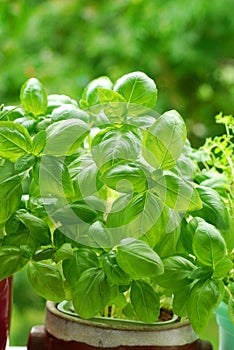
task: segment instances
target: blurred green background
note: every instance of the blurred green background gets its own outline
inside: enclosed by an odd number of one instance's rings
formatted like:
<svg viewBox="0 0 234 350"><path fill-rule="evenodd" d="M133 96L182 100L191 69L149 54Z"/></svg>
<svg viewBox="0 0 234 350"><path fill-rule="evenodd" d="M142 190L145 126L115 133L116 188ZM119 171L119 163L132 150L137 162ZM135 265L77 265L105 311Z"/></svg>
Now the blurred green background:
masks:
<svg viewBox="0 0 234 350"><path fill-rule="evenodd" d="M49 93L63 93L79 100L81 91L88 81L101 75L108 75L114 81L123 74L136 70L142 70L156 81L159 90L158 113L173 108L177 109L186 120L191 140L194 146L201 144L205 136L217 134L217 130L213 118L218 112L232 113L234 105L234 47L233 43L234 31L234 0L186 0L65 0L0 0L0 25L0 103L17 103L20 85L28 78L34 76L41 80Z"/></svg>
<svg viewBox="0 0 234 350"><path fill-rule="evenodd" d="M214 116L221 111L227 114L233 113L234 105L234 22L233 18L234 8L234 0L186 0L84 0L0 0L0 104L18 104L20 87L26 79L34 76L41 80L49 94L54 93L66 94L79 101L82 89L89 81L101 75L108 75L114 81L124 74L136 70L143 71L156 81L159 91L159 98L157 108L159 113L172 108L177 109L185 119L193 146L201 145L206 137L222 132L214 122ZM32 293L23 273L15 278L15 302L12 331L12 344L19 345L25 343L23 332L28 324L43 321L43 302ZM215 321L212 320L211 334L214 340L217 332Z"/></svg>

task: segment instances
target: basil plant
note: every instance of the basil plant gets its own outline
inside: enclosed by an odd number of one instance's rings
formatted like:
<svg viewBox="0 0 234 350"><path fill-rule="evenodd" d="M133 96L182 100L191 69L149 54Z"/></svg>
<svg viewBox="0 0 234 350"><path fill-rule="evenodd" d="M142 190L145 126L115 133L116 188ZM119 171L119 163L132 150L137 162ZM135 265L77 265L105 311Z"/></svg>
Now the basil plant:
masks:
<svg viewBox="0 0 234 350"><path fill-rule="evenodd" d="M232 246L229 239L230 235L229 213L219 193L214 189L196 181L196 163L187 136L185 122L177 111L171 109L160 115L156 112L157 90L155 82L142 72L132 72L121 77L114 83L106 76L98 78L88 84L78 102L65 95L54 94L48 95L40 81L33 77L25 82L20 90L20 106L1 106L0 117L0 197L1 201L0 220L0 279L10 276L26 266L29 280L36 292L46 299L56 302L69 299L80 317L88 319L98 315L129 319L152 323L157 321L162 306L170 300L173 312L179 316L189 318L196 332L200 332L206 325L211 314L227 292L232 301L232 291L227 281L233 281Z"/></svg>

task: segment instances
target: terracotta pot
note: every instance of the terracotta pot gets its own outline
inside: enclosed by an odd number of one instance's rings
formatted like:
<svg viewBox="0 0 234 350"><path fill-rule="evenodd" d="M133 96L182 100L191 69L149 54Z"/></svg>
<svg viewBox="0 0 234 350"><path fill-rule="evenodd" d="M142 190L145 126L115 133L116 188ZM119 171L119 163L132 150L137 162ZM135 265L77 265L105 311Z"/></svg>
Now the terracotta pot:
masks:
<svg viewBox="0 0 234 350"><path fill-rule="evenodd" d="M208 343L202 343L198 338L188 321L182 323L177 320L171 322L164 325L150 325L139 322L134 322L110 320L104 320L101 318L95 318L91 320L84 320L60 311L55 303L47 302L47 308L45 322L45 327L38 326L32 329L28 343L29 350L90 350L100 349L117 350L197 350L205 349L211 350L212 346Z"/></svg>
<svg viewBox="0 0 234 350"><path fill-rule="evenodd" d="M8 278L0 281L0 350L4 350L6 346L7 340L9 335L10 319L11 312L12 296L12 277Z"/></svg>

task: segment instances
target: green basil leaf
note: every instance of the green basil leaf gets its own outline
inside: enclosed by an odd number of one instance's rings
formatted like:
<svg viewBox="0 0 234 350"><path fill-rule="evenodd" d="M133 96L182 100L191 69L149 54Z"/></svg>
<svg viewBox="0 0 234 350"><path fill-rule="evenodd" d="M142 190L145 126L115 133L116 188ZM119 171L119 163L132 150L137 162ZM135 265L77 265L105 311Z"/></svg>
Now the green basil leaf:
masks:
<svg viewBox="0 0 234 350"><path fill-rule="evenodd" d="M42 118L40 117L36 127L36 131L38 132L46 130L46 128L48 128L52 123L52 121L50 117L44 117Z"/></svg>
<svg viewBox="0 0 234 350"><path fill-rule="evenodd" d="M7 159L14 162L19 158L27 153L31 153L32 147L31 138L26 128L21 125L9 121L2 121L0 124L0 157Z"/></svg>
<svg viewBox="0 0 234 350"><path fill-rule="evenodd" d="M127 104L125 100L121 95L116 92L115 91L103 88L99 88L97 89L98 93L98 96L99 100L102 105L104 112L111 124L119 124L123 123L123 122L125 118L124 118L127 112Z"/></svg>
<svg viewBox="0 0 234 350"><path fill-rule="evenodd" d="M12 275L16 272L18 271L25 266L28 260L29 259L23 255L25 254L22 254L22 250L19 248L8 246L0 246L0 262L1 260L0 269L0 280L1 280L8 277Z"/></svg>
<svg viewBox="0 0 234 350"><path fill-rule="evenodd" d="M31 214L31 213L27 212L24 210L20 210L16 213L16 217L27 227L31 234L34 240L41 244L46 245L50 244L51 242L51 237L49 228L45 221L38 217Z"/></svg>
<svg viewBox="0 0 234 350"><path fill-rule="evenodd" d="M74 257L68 260L64 260L62 263L64 276L71 285L74 285L77 280L78 280L82 273L83 272L91 268L96 268L99 266L99 262L96 254L93 250L86 248L80 248L75 252L74 253Z"/></svg>
<svg viewBox="0 0 234 350"><path fill-rule="evenodd" d="M15 169L17 173L23 172L27 170L33 166L36 161L36 159L34 155L30 154L26 154L16 160L15 165Z"/></svg>
<svg viewBox="0 0 234 350"><path fill-rule="evenodd" d="M46 130L47 136L46 145L44 149L44 154L48 155L59 156L68 156L76 152L79 147L82 143L85 138L89 133L89 128L87 124L81 120L77 119L67 119L69 120L64 120L56 122L50 125Z"/></svg>
<svg viewBox="0 0 234 350"><path fill-rule="evenodd" d="M51 156L43 156L41 160L39 171L39 175L41 196L48 197L60 197L62 198L69 197L69 198L74 196L74 190L72 181L67 167L64 160Z"/></svg>
<svg viewBox="0 0 234 350"><path fill-rule="evenodd" d="M23 117L15 119L14 122L21 125L26 128L29 133L32 134L34 131L37 124L37 120L34 119L29 117L28 115L27 117Z"/></svg>
<svg viewBox="0 0 234 350"><path fill-rule="evenodd" d="M222 281L209 279L205 281L200 281L196 283L193 287L189 296L188 305L188 315L192 326L196 333L200 333L206 326L215 309L221 301L224 293L224 286Z"/></svg>
<svg viewBox="0 0 234 350"><path fill-rule="evenodd" d="M54 253L53 255L53 259L55 262L59 262L59 261L73 258L73 251L72 247L70 243L65 243L59 247Z"/></svg>
<svg viewBox="0 0 234 350"><path fill-rule="evenodd" d="M173 231L169 230L164 232L161 236L158 243L156 245L154 249L155 251L160 252L160 257L162 258L166 258L176 254L180 253L180 251L178 247L178 244L181 232L180 225L179 225L172 230ZM169 220L167 224L167 226L169 226L171 221L170 216L171 216L169 212L169 214ZM174 219L178 219L179 218L174 215L172 216L176 218Z"/></svg>
<svg viewBox="0 0 234 350"><path fill-rule="evenodd" d="M172 169L175 171L181 176L189 180L193 178L194 178L196 171L196 166L194 161L192 160L190 155L186 156L186 155L182 153L180 157L178 159L174 168Z"/></svg>
<svg viewBox="0 0 234 350"><path fill-rule="evenodd" d="M136 315L132 305L131 303L126 303L128 304L124 307L123 312L123 313L126 317L126 318L130 320L133 319L133 320L137 318L137 315Z"/></svg>
<svg viewBox="0 0 234 350"><path fill-rule="evenodd" d="M144 193L142 194L138 194L132 198L131 195L125 195L118 198L113 202L111 210L108 214L108 216L106 222L107 227L111 227L111 228L115 227L119 228L120 226L122 231L122 227L138 217L144 210L147 195Z"/></svg>
<svg viewBox="0 0 234 350"><path fill-rule="evenodd" d="M24 117L25 113L23 109L21 107L13 106L7 106L1 105L0 116L0 120L14 121L15 120L19 118L20 118Z"/></svg>
<svg viewBox="0 0 234 350"><path fill-rule="evenodd" d="M134 163L121 162L108 169L101 175L100 180L109 187L119 192L127 193L138 192L136 193L144 192L148 187L146 175L142 168L138 165Z"/></svg>
<svg viewBox="0 0 234 350"><path fill-rule="evenodd" d="M148 111L147 109L143 111L145 112L141 114L140 115L138 108L139 110L139 107L135 105L135 108L131 105L131 111L130 109L131 115L127 115L126 120L125 118L124 123L141 129L148 129L154 123L157 118L153 115L151 115L152 111L153 110ZM132 111L133 109L133 112L137 112L137 116L136 118L136 113L132 113ZM133 108L134 108L136 110L134 111Z"/></svg>
<svg viewBox="0 0 234 350"><path fill-rule="evenodd" d="M169 221L168 212L168 208L164 207L163 205L157 197L153 197L152 204L152 211L154 211L154 224L151 220L152 226L145 234L144 231L148 226L149 228L149 224L144 228L145 222L145 220L141 220L138 225L138 222L137 224L139 229L138 230L141 241L142 240L148 244L151 248L154 248L156 244L160 241L161 237L167 233L168 219ZM129 228L131 231L131 225L130 223ZM142 219L144 219L144 217L142 214ZM153 208L154 205L154 210ZM134 226L134 221L133 224ZM160 253L161 255L161 250Z"/></svg>
<svg viewBox="0 0 234 350"><path fill-rule="evenodd" d="M92 268L83 272L78 280L73 287L72 294L73 304L76 311L80 317L87 319L97 315L97 313L103 310L108 302L110 295L110 287L104 272L102 269L96 268Z"/></svg>
<svg viewBox="0 0 234 350"><path fill-rule="evenodd" d="M104 88L97 88L99 100L101 104L108 104L121 102L126 103L126 101L123 96L122 96L118 93L112 90Z"/></svg>
<svg viewBox="0 0 234 350"><path fill-rule="evenodd" d="M36 242L30 231L24 227L24 229L22 229L13 233L8 234L4 237L3 241L3 245L6 246L13 246L17 247L22 246L27 246L33 254L39 246L38 242Z"/></svg>
<svg viewBox="0 0 234 350"><path fill-rule="evenodd" d="M176 315L180 315L180 317L187 317L188 313L187 309L188 307L188 295L190 295L190 286L186 286L177 291L173 292L173 310Z"/></svg>
<svg viewBox="0 0 234 350"><path fill-rule="evenodd" d="M112 285L111 288L111 295L108 304L111 305L116 305L118 309L122 310L127 304L126 296L123 294L119 292L119 286L115 285Z"/></svg>
<svg viewBox="0 0 234 350"><path fill-rule="evenodd" d="M63 225L69 225L83 223L91 223L96 219L97 219L98 214L97 214L96 210L89 206L83 201L76 201L78 202L67 204L65 205L60 207L56 210L50 213L51 217L56 221L61 223Z"/></svg>
<svg viewBox="0 0 234 350"><path fill-rule="evenodd" d="M134 237L140 238L144 240L144 235L148 233L149 234L155 235L154 241L155 245L160 238L165 232L167 225L167 220L168 218L166 210L161 200L155 195L149 191L142 194L137 195L129 204L124 211L124 215L122 217L122 222L127 223L127 235L130 236L134 233ZM166 222L166 226L162 226L165 224Z"/></svg>
<svg viewBox="0 0 234 350"><path fill-rule="evenodd" d="M165 218L162 214L164 207L162 203L158 197L149 191L136 195L132 199L129 197L119 197L113 204L110 212L108 215L106 223L107 227L116 228L115 232L118 233L118 237L122 233L123 237L125 236L133 235L138 238L142 236L155 227L165 220ZM156 235L158 234L158 238L163 233L159 231Z"/></svg>
<svg viewBox="0 0 234 350"><path fill-rule="evenodd" d="M187 252L192 254L193 252L192 243L193 245L193 238L196 230L198 226L198 223L204 221L202 218L198 217L194 217L187 223L188 222L184 219L183 218L181 229L181 234L180 239L183 246Z"/></svg>
<svg viewBox="0 0 234 350"><path fill-rule="evenodd" d="M17 175L6 179L0 182L0 201L1 205L0 216L0 224L6 222L13 214L19 205L21 199L22 191L22 183L23 177L19 175Z"/></svg>
<svg viewBox="0 0 234 350"><path fill-rule="evenodd" d="M222 236L216 227L205 222L200 222L196 230L193 240L193 251L197 258L201 263L205 265L210 266L214 269L216 264L225 257L226 253L226 245L224 240Z"/></svg>
<svg viewBox="0 0 234 350"><path fill-rule="evenodd" d="M130 298L135 312L141 321L145 322L150 323L156 322L159 316L160 312L160 303L159 296L149 284L143 281L139 280L140 281L132 281L131 285Z"/></svg>
<svg viewBox="0 0 234 350"><path fill-rule="evenodd" d="M191 273L196 269L195 265L187 259L183 257L179 256L173 256L167 258L163 260L164 269L164 273L159 277L157 279L158 284L164 288L166 288L170 290L175 291L179 290L188 285L192 282L190 278Z"/></svg>
<svg viewBox="0 0 234 350"><path fill-rule="evenodd" d="M224 278L233 267L233 262L229 258L225 256L225 257L220 260L215 264L214 269L213 277L218 279L223 278Z"/></svg>
<svg viewBox="0 0 234 350"><path fill-rule="evenodd" d="M88 233L88 243L90 247L96 247L104 249L112 246L111 239L112 241L111 233L108 229L108 228L104 226L104 224L99 221L95 221L89 228Z"/></svg>
<svg viewBox="0 0 234 350"><path fill-rule="evenodd" d="M170 169L175 165L181 154L186 140L186 127L184 122L182 118L178 112L174 110L166 112L157 119L154 123L148 130L144 132L142 154L146 161L155 168Z"/></svg>
<svg viewBox="0 0 234 350"><path fill-rule="evenodd" d="M15 175L15 171L14 164L11 162L7 160L3 161L1 161L0 168L0 183L4 181Z"/></svg>
<svg viewBox="0 0 234 350"><path fill-rule="evenodd" d="M48 300L56 302L60 302L65 298L65 294L63 286L63 281L61 273L57 265L53 265L40 262L29 262L27 272L28 278L32 286L37 293L39 295Z"/></svg>
<svg viewBox="0 0 234 350"><path fill-rule="evenodd" d="M111 251L104 257L103 262L103 267L108 279L111 284L123 285L127 285L131 282L131 277L124 271L120 268L116 260L116 256L114 251Z"/></svg>
<svg viewBox="0 0 234 350"><path fill-rule="evenodd" d="M178 211L184 212L197 210L201 208L202 204L201 200L198 193L194 187L192 183L182 178L171 172L166 172L158 181L154 189L159 196L162 201L171 208Z"/></svg>
<svg viewBox="0 0 234 350"><path fill-rule="evenodd" d="M21 88L20 95L20 100L22 105L24 109L27 113L32 113L34 116L43 115L46 113L47 107L47 95L45 89L39 80L35 78L31 78L25 82Z"/></svg>
<svg viewBox="0 0 234 350"><path fill-rule="evenodd" d="M75 100L70 98L69 96L61 94L49 94L48 97L47 112L50 113L56 108L65 104L66 105L71 104L75 106L78 106L78 104Z"/></svg>
<svg viewBox="0 0 234 350"><path fill-rule="evenodd" d="M98 133L94 138L92 144L92 155L95 162L100 170L104 171L108 167L122 160L135 160L139 155L141 146L140 145L140 140L139 136L130 130L113 129L109 128L105 130Z"/></svg>
<svg viewBox="0 0 234 350"><path fill-rule="evenodd" d="M34 136L33 140L32 149L32 153L36 156L38 156L43 150L46 144L46 132L45 130L41 130Z"/></svg>
<svg viewBox="0 0 234 350"><path fill-rule="evenodd" d="M193 271L192 272L189 277L192 279L207 279L211 277L213 273L213 269L209 266L201 266L203 267L198 267Z"/></svg>
<svg viewBox="0 0 234 350"><path fill-rule="evenodd" d="M74 184L78 186L78 191L76 191L78 195L79 191L81 195L84 198L93 194L97 192L103 185L103 184L99 179L99 172L96 164L92 158L92 157L87 155L87 156L82 157L82 156L76 159L71 163L69 164L68 168L72 178Z"/></svg>
<svg viewBox="0 0 234 350"><path fill-rule="evenodd" d="M160 258L157 253L152 250L146 243L142 241L129 238L126 238L117 246L116 259L119 266L128 274L134 279L139 279L149 277L154 277L158 275L162 275L163 271L164 271L163 264Z"/></svg>
<svg viewBox="0 0 234 350"><path fill-rule="evenodd" d="M39 249L34 252L32 258L35 261L40 261L45 260L52 259L54 251L54 248L50 247L46 247L48 248Z"/></svg>
<svg viewBox="0 0 234 350"><path fill-rule="evenodd" d="M72 223L72 224L69 223L65 225L59 226L59 229L61 233L65 235L67 241L68 238L68 242L72 242L72 244L77 246L77 245L81 244L87 246L88 246L89 242L89 239L87 235L88 230L90 227L90 223L86 223L84 220L80 220L77 214L75 214L74 221L77 220L77 221ZM85 215L88 214L86 210ZM69 212L70 216L71 218L71 214ZM65 222L66 218L64 218Z"/></svg>
<svg viewBox="0 0 234 350"><path fill-rule="evenodd" d="M211 224L222 230L227 230L229 226L229 220L227 208L219 195L214 189L207 187L201 186L197 186L196 188L202 201L202 208L199 210L194 212L193 214L194 216L198 216L204 219Z"/></svg>
<svg viewBox="0 0 234 350"><path fill-rule="evenodd" d="M144 106L150 108L154 108L157 100L157 89L155 84L153 80L146 75L145 73L141 72L133 72L123 76L118 80L114 86L114 91L115 91L124 97L128 104L136 104Z"/></svg>
<svg viewBox="0 0 234 350"><path fill-rule="evenodd" d="M113 84L109 78L110 77L102 76L90 82L83 92L82 99L80 102L81 108L86 108L98 104L99 102L98 88L100 88L111 89Z"/></svg>
<svg viewBox="0 0 234 350"><path fill-rule="evenodd" d="M51 118L52 121L55 122L63 120L72 119L76 119L84 121L85 123L89 123L89 115L84 111L80 109L76 106L72 104L64 104L57 108L56 108L52 111Z"/></svg>

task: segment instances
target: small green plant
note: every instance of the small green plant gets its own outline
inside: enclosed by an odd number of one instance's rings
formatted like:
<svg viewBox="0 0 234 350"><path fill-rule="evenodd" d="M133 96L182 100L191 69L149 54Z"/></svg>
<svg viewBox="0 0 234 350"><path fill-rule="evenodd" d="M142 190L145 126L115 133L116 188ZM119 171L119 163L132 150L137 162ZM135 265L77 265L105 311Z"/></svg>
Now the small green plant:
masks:
<svg viewBox="0 0 234 350"><path fill-rule="evenodd" d="M230 258L233 263L234 257L234 251L233 253L234 245L234 119L232 115L224 115L221 113L215 117L216 123L223 125L225 131L220 136L216 136L212 138L207 138L203 146L199 149L195 151L194 155L197 162L197 168L196 181L202 186L207 186L217 191L225 204L228 211L230 220L229 229L222 231L223 236L226 240ZM224 301L229 305L229 315L232 320L234 319L233 314L234 284L234 270L232 264L232 267L227 275L223 280L225 285Z"/></svg>
<svg viewBox="0 0 234 350"><path fill-rule="evenodd" d="M198 155L197 159L199 162L198 181L210 186L218 191L224 200L230 212L231 217L234 219L234 144L234 118L231 114L227 116L220 113L215 118L217 124L222 124L224 127L224 133L220 136L216 136L213 138L207 138L205 144L197 151Z"/></svg>
<svg viewBox="0 0 234 350"><path fill-rule="evenodd" d="M198 332L205 327L211 314L224 296L224 281L233 266L230 243L226 238L230 230L229 213L219 193L203 183L197 184L198 175L193 152L187 139L186 126L180 114L173 109L160 115L156 112L157 89L153 80L140 71L123 75L114 85L108 77L101 77L91 82L85 89L79 103L64 95L47 95L41 83L35 78L29 80L22 86L20 95L21 105L17 107L2 107L0 118L0 195L2 208L0 212L1 235L0 258L0 280L27 266L28 278L37 293L47 299L57 302L71 300L76 311L82 318L90 318L96 315L133 319L151 323L157 321L162 303L169 300L175 313L189 318L194 329Z"/></svg>

